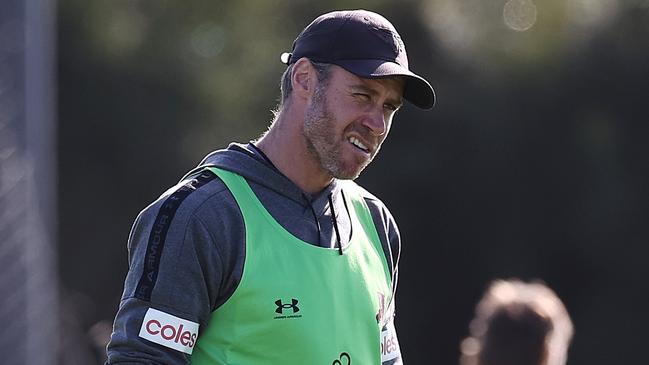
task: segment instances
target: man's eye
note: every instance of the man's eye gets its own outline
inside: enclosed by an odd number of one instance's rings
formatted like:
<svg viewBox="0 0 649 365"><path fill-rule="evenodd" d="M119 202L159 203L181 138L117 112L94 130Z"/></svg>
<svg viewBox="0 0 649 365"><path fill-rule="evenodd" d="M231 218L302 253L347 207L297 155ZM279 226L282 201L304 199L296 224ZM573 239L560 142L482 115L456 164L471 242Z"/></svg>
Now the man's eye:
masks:
<svg viewBox="0 0 649 365"><path fill-rule="evenodd" d="M370 100L370 96L368 94L362 93L354 93L354 97L355 95L356 97L366 101L369 100Z"/></svg>
<svg viewBox="0 0 649 365"><path fill-rule="evenodd" d="M395 105L386 103L385 105L384 103L384 107L389 110L392 111L396 111L398 109Z"/></svg>

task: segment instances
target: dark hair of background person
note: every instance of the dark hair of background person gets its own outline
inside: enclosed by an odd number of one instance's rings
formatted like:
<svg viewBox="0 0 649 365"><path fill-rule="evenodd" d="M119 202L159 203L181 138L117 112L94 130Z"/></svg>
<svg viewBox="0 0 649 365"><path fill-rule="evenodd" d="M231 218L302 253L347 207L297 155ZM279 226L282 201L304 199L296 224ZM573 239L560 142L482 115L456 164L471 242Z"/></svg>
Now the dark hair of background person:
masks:
<svg viewBox="0 0 649 365"><path fill-rule="evenodd" d="M573 326L567 310L556 293L542 283L526 283L519 280L495 280L489 287L476 307L475 317L470 324L470 334L461 344L460 365L562 365L566 363L568 347L573 335Z"/></svg>

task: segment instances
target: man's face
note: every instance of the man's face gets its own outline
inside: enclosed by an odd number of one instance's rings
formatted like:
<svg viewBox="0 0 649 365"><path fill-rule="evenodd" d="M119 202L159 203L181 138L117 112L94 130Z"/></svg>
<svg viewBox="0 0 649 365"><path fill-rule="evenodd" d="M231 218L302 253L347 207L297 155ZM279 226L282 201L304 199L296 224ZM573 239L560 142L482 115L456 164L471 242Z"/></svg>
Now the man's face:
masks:
<svg viewBox="0 0 649 365"><path fill-rule="evenodd" d="M303 133L310 153L324 171L333 177L341 179L355 179L372 160L379 150L390 129L393 116L397 109L401 106L404 83L403 78L367 79L361 78L333 64L330 69L330 77L326 86L319 85L306 112Z"/></svg>

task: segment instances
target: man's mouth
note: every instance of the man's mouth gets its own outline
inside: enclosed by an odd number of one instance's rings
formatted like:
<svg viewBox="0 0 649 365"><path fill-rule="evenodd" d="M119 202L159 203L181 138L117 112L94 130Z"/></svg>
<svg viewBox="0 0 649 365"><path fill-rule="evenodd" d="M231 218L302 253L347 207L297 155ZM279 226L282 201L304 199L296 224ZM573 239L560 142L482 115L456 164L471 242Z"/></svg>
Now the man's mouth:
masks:
<svg viewBox="0 0 649 365"><path fill-rule="evenodd" d="M366 153L370 153L370 152L369 148L362 143L358 138L354 137L350 137L349 136L348 141L357 148Z"/></svg>

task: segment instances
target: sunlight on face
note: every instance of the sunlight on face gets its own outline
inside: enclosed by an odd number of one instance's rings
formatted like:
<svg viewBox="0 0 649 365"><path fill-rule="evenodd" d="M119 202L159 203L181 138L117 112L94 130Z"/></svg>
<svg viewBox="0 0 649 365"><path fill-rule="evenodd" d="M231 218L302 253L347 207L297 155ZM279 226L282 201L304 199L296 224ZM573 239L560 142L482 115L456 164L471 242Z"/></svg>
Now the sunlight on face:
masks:
<svg viewBox="0 0 649 365"><path fill-rule="evenodd" d="M378 80L362 79L334 65L329 83L325 86L318 85L313 95L311 103L306 111L303 133L309 153L321 169L333 177L340 179L355 179L372 160L377 153L389 130L393 115L400 106L404 82L400 79L382 79Z"/></svg>

